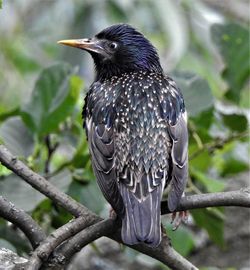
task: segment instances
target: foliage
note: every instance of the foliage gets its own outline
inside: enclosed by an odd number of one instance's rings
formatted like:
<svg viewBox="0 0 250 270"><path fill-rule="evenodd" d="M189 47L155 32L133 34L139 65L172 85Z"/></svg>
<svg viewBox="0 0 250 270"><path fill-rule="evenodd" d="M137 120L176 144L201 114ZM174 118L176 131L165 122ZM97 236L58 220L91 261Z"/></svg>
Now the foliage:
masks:
<svg viewBox="0 0 250 270"><path fill-rule="evenodd" d="M59 124L68 116L71 115L75 105L79 97L79 92L82 85L80 78L76 76L73 76L74 72L71 67L66 64L62 63L43 70L34 87L30 101L26 104L25 104L21 110L21 115L23 120L32 131L34 133L41 136L51 133L57 129Z"/></svg>
<svg viewBox="0 0 250 270"><path fill-rule="evenodd" d="M212 40L214 41L218 48L225 62L225 67L222 74L223 78L227 81L228 85L227 92L225 96L230 100L237 102L239 102L241 93L241 89L243 89L249 79L250 66L249 57L249 40L250 38L248 29L236 24L232 24L222 25L214 24L211 29Z"/></svg>
<svg viewBox="0 0 250 270"><path fill-rule="evenodd" d="M159 11L158 0L154 6L150 1L140 5L138 20L134 20L132 8L135 1L128 1L127 6L112 0L103 5L110 16L109 20L95 8L98 1L92 4L79 4L71 22L63 21L62 26L57 21L57 29L67 24L68 28L63 33L65 38L78 34L82 36L83 21L88 21L84 30L88 34L95 32L90 25L98 14L105 24L123 20L135 24L145 32L149 32L148 37L161 49L159 54L163 55L163 45L173 37L176 43L177 53L172 62L172 77L176 80L184 95L189 116L189 134L190 177L187 190L190 193L223 191L227 180L225 177L248 169L247 158L241 159L234 154L239 145L247 146L248 121L242 106L250 108L245 100L248 95L247 82L249 78L249 30L240 24L233 22L221 24L216 23L212 25L207 36L211 36L213 51L197 37L199 32L194 27L183 31L180 10L186 8L192 18L192 6L171 6L178 16L175 23L183 32L180 40L168 23L156 15ZM40 48L35 48L30 55L29 40L36 43L36 36L24 36L20 31L15 37L16 43L12 44L14 34L7 36L5 43L0 45L4 53L3 61L5 68L0 75L0 88L4 86L5 92L0 92L0 140L13 152L21 158L36 171L47 176L48 180L97 213L103 212L105 202L96 185L90 162L85 134L82 128L81 112L83 103L83 78L88 86L91 79L87 76L90 69L88 60L79 63L80 52L63 49L50 44L44 44L40 39ZM30 187L21 181L9 171L0 166L0 192L15 204L29 212L41 223L45 215L48 221L43 224L48 231L65 223L69 217L60 209L56 208ZM205 229L213 241L223 248L223 209L212 210L194 210L192 214L196 225ZM174 245L183 255L188 255L195 247L191 231L188 227L170 234ZM11 237L11 232L4 222L0 220L0 237L10 245L15 246L20 253L29 250L18 238ZM215 49L223 63L223 69L220 74L213 60ZM35 32L42 28L41 21L45 14L43 8L35 22ZM75 66L81 64L80 72L85 75L80 77ZM144 14L150 15L147 24L143 18ZM56 7L51 3L50 15ZM55 64L60 59L72 64L62 62ZM16 70L7 69L12 65ZM87 20L83 15L89 13ZM186 245L181 244L184 238ZM49 22L45 16L45 23ZM187 34L190 40L188 45ZM73 7L68 4L68 9ZM50 26L51 32L54 26ZM7 81L13 77L13 81Z"/></svg>

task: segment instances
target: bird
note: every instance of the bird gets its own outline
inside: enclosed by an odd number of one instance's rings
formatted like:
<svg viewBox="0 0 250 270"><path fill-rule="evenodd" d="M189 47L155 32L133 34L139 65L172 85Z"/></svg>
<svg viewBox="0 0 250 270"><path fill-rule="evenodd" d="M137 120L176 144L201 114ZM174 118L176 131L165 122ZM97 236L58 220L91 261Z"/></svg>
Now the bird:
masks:
<svg viewBox="0 0 250 270"><path fill-rule="evenodd" d="M87 137L93 170L102 193L116 214L121 220L121 233L122 241L128 245L143 243L153 248L158 247L162 239L161 216L161 202L164 190L168 190L168 208L172 213L176 210L184 193L188 175L188 143L187 116L183 96L175 81L168 76L164 74L156 48L152 44L142 33L129 24L122 23L109 26L91 38L62 40L57 43L78 48L88 52L92 56L95 68L95 78L86 95L82 114Z"/></svg>

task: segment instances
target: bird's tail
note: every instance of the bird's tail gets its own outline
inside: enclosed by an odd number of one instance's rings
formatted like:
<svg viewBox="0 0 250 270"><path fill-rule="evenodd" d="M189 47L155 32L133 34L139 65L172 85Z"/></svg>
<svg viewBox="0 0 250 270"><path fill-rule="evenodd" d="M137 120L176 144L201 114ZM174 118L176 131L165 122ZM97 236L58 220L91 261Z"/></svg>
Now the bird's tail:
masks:
<svg viewBox="0 0 250 270"><path fill-rule="evenodd" d="M143 201L139 201L129 189L125 185L121 183L120 186L120 190L125 206L126 212L124 217L122 221L122 238L123 242L127 244L132 245L142 242L144 242L150 246L155 247L159 245L161 241L161 232L160 211L160 207L162 192L162 184L158 185L153 191L148 193L147 197Z"/></svg>

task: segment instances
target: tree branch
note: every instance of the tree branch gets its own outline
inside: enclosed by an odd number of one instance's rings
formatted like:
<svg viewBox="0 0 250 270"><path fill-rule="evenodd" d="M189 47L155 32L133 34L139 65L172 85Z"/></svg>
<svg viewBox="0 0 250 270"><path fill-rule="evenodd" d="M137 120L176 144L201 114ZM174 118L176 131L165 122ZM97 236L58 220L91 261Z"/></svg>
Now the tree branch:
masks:
<svg viewBox="0 0 250 270"><path fill-rule="evenodd" d="M12 203L8 201L0 195L0 216L9 221L18 227L26 236L29 240L34 250L46 237L46 236L44 232L41 228L26 212L21 209L19 209Z"/></svg>
<svg viewBox="0 0 250 270"><path fill-rule="evenodd" d="M249 134L248 131L244 131L244 132L234 134L234 133L228 137L224 139L220 138L217 138L210 142L204 144L203 145L201 141L199 144L201 144L198 150L193 153L189 156L189 160L191 160L195 158L201 154L206 150L211 154L212 153L216 150L219 149L223 148L225 144L231 142L236 139L241 139L245 137L248 138ZM194 136L198 136L191 124L190 125L189 127L193 135Z"/></svg>
<svg viewBox="0 0 250 270"><path fill-rule="evenodd" d="M60 191L43 177L33 171L29 168L15 156L11 154L9 150L3 145L0 144L0 162L9 169L19 176L34 188L42 193L53 201L61 206L65 209L70 213L76 217L83 215L86 219L86 223L95 221L99 217L93 213L88 209L84 206L76 201L66 194Z"/></svg>
<svg viewBox="0 0 250 270"><path fill-rule="evenodd" d="M142 253L143 253L160 261L171 269L176 270L199 270L192 263L183 257L177 252L173 249L166 235L163 235L162 241L161 242L159 246L155 249L153 249L145 245L139 244L141 245L136 245L135 248ZM153 254L154 256L150 255Z"/></svg>
<svg viewBox="0 0 250 270"><path fill-rule="evenodd" d="M0 159L1 163L14 172L36 189L51 199L51 200L60 205L73 215L77 217L81 215L83 216L85 225L88 226L94 223L101 221L102 219L90 211L85 207L77 202L67 195L63 193L51 184L44 178L34 172L10 153L8 149L4 146L0 144ZM146 246L142 245L134 246L132 248L144 253L154 258L159 259L159 254L163 254L160 248L152 249ZM113 236L111 238L121 243L120 235L114 234L107 220L104 223L108 230ZM182 257L180 255L175 258L172 258L172 261L176 261L178 264L178 260ZM170 243L162 241L161 245L168 245ZM178 252L170 252L169 254L175 256ZM168 262L163 258L163 262L168 266ZM35 261L40 260L40 259L37 255ZM29 270L39 268L32 268L32 264ZM184 268L172 268L175 269L186 269ZM183 258L183 260L187 260Z"/></svg>
<svg viewBox="0 0 250 270"><path fill-rule="evenodd" d="M120 226L114 225L113 221L109 219L104 221L85 207L74 200L72 198L61 192L55 187L49 183L46 179L35 173L15 157L2 145L0 145L0 162L22 178L28 183L72 214L77 217L81 215L83 219L81 225L84 228L93 224L98 223L87 229L87 232L101 232L97 238L104 234L116 241L121 242L120 233L117 228ZM177 210L179 211L197 208L201 208L215 206L239 206L250 207L250 202L249 189L231 192L197 195L186 197L182 199L180 205ZM196 269L193 265L175 251L170 245L166 236L164 236L162 242L159 247L153 249L143 244L132 246L131 247L164 263L172 269ZM77 246L81 247L92 241L96 236L91 235L84 230L75 236L72 241L67 243L73 243ZM77 251L78 247L72 251L67 249L66 246L60 250L65 252L66 256ZM166 202L163 202L162 207L162 213L169 213ZM61 240L54 242L54 246L59 245L62 239L67 239L67 237L60 234ZM59 233L66 234L64 227ZM73 231L75 233L80 232L79 227ZM34 256L35 260L40 260L39 256ZM40 248L45 250L42 244ZM50 255L46 254L45 259ZM29 268L32 269L39 269L37 268ZM77 240L79 236L79 241Z"/></svg>
<svg viewBox="0 0 250 270"><path fill-rule="evenodd" d="M211 207L226 206L249 207L250 207L250 188L248 187L249 188L244 188L240 190L234 191L223 192L211 193L207 193L195 195L187 196L182 198L179 205L176 210L176 212L194 209ZM161 214L167 214L171 213L169 209L168 210L168 205L167 201L163 201L161 204Z"/></svg>
<svg viewBox="0 0 250 270"><path fill-rule="evenodd" d="M110 233L110 231L114 231L119 228L119 224L116 221L118 220L106 219L108 220L103 220L97 223L92 225L76 234L74 237L65 242L54 251L49 261L49 264L46 269L51 270L58 269L58 265L62 267L66 265L70 260L74 254L81 250L84 247L95 240L101 237Z"/></svg>
<svg viewBox="0 0 250 270"><path fill-rule="evenodd" d="M121 239L120 228L120 223L111 219L107 219L93 225L84 230L77 234L68 241L67 245L63 245L57 249L53 255L52 261L54 266L47 269L54 270L58 269L58 264L62 266L66 264L72 257L75 253L79 251L88 244L102 236L106 236L120 243L123 243ZM131 246L127 245L127 246L147 255L160 261L172 269L183 270L193 270L198 269L173 249L169 240L167 236L163 234L163 238L161 244L156 248L152 248L144 244L135 245ZM61 258L64 258L63 262Z"/></svg>
<svg viewBox="0 0 250 270"><path fill-rule="evenodd" d="M83 216L81 216L67 223L56 230L47 237L44 241L40 243L39 247L34 251L29 261L28 266L26 270L37 269L39 269L43 263L47 261L50 255L54 250L57 246L58 246L64 241L71 237L77 233L81 230L85 229L86 227L85 221Z"/></svg>
<svg viewBox="0 0 250 270"><path fill-rule="evenodd" d="M231 206L250 207L250 188L246 188L237 191L223 192L189 196L182 198L181 202L176 211L181 211L202 208L220 206ZM53 256L54 263L62 263L61 258L64 258L63 265L72 257L74 253L78 251L86 245L91 242L100 237L100 235L105 235L117 241L118 235L114 238L108 232L117 230L119 227L115 229L115 224L109 224L113 221L109 220L105 220L107 221L102 221L77 234L64 245L64 244L56 250ZM167 201L163 201L161 206L162 210L162 214L166 214L171 213L168 208ZM152 250L149 251L152 257ZM147 251L139 250L144 253ZM158 259L161 260L165 257ZM91 234L93 233L96 237ZM168 260L169 263L169 257Z"/></svg>

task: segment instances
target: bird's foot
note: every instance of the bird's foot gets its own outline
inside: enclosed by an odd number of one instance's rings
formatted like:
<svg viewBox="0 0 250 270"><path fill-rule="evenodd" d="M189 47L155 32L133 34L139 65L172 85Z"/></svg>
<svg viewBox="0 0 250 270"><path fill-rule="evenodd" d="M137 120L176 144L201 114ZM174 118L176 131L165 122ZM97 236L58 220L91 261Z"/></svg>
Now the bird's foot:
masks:
<svg viewBox="0 0 250 270"><path fill-rule="evenodd" d="M182 222L185 223L187 223L189 214L188 215L188 211L179 211L181 212L176 212L172 213L172 217L171 224L173 224L172 230L174 231L178 229L178 228Z"/></svg>

